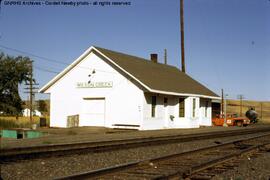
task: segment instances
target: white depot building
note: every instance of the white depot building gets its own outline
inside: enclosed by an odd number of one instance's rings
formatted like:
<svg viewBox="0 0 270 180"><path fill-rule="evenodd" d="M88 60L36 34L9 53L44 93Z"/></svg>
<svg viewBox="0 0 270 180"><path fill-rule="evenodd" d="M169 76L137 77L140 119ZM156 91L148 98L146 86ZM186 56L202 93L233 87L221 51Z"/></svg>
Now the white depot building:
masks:
<svg viewBox="0 0 270 180"><path fill-rule="evenodd" d="M77 59L49 82L39 90L41 93L50 93L50 127L90 126L100 126L114 128L130 128L142 130L173 128L193 128L201 126L211 126L211 100L220 98L216 94L173 66L157 63L157 54L151 54L151 60L149 60L93 46L88 49ZM72 117L75 117L76 123L70 124Z"/></svg>

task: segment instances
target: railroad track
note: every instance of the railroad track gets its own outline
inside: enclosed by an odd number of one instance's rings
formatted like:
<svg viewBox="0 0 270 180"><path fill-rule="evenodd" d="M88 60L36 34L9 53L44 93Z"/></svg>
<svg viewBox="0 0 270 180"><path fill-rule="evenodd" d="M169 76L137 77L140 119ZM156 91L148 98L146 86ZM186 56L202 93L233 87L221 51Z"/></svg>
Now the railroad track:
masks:
<svg viewBox="0 0 270 180"><path fill-rule="evenodd" d="M62 156L76 154L80 153L97 152L101 152L124 149L147 146L152 146L164 144L176 143L207 139L231 136L244 135L248 134L252 134L260 132L266 132L270 131L269 127L263 128L258 128L235 130L214 132L208 133L201 133L189 135L185 135L154 137L141 138L129 139L95 142L87 142L79 143L63 144L40 146L31 147L17 148L1 149L0 154L0 163L6 163L4 162L23 160L28 159L43 158L55 156Z"/></svg>
<svg viewBox="0 0 270 180"><path fill-rule="evenodd" d="M129 163L112 167L91 171L58 178L56 180L79 179L130 179L128 180L137 179L201 179L210 179L215 175L237 166L240 161L239 158L245 154L251 155L260 153L263 151L270 151L270 132L269 134L256 136L251 138L245 138L237 141L233 141L222 144L207 147L187 152L174 154L166 156Z"/></svg>

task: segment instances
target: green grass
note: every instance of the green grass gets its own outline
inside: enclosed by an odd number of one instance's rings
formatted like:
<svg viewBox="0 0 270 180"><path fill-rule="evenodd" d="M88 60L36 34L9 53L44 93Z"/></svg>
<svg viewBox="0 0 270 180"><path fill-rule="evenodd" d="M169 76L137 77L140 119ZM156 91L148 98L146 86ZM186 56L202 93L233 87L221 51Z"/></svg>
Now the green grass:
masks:
<svg viewBox="0 0 270 180"><path fill-rule="evenodd" d="M15 128L31 128L31 123L29 122L24 122L26 121L21 122L19 121L13 121L4 119L0 119L0 129Z"/></svg>
<svg viewBox="0 0 270 180"><path fill-rule="evenodd" d="M8 117L3 116L1 117L0 118L0 129L4 129L19 128L31 128L32 124L32 123L30 123L29 117L19 117L17 120L16 117L10 117L12 116ZM39 117L34 117L33 119L33 124L39 124ZM47 121L47 125L49 120L46 117Z"/></svg>

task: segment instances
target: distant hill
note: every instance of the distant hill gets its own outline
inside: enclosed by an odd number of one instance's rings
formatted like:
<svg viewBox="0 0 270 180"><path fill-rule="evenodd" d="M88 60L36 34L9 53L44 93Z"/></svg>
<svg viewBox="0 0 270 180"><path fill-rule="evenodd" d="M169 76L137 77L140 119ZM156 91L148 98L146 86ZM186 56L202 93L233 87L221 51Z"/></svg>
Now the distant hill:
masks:
<svg viewBox="0 0 270 180"><path fill-rule="evenodd" d="M245 113L249 108L254 107L259 116L259 120L260 118L261 122L270 123L270 101L253 101L243 100L242 111L243 116L245 116ZM227 99L227 113L235 113L240 114L240 101L238 100ZM46 104L48 112L45 112L46 115L49 115L50 107L50 100L44 100ZM25 102L26 104L27 104L27 102ZM27 105L25 105L25 106L26 107ZM37 106L37 103L36 104Z"/></svg>
<svg viewBox="0 0 270 180"><path fill-rule="evenodd" d="M255 108L255 109L259 116L259 119L262 119L262 122L265 122L270 123L270 102L268 101L253 101L243 100L242 107L242 113L244 117L246 111L250 108L252 107ZM230 113L235 113L240 114L240 101L238 100L227 100L227 112Z"/></svg>

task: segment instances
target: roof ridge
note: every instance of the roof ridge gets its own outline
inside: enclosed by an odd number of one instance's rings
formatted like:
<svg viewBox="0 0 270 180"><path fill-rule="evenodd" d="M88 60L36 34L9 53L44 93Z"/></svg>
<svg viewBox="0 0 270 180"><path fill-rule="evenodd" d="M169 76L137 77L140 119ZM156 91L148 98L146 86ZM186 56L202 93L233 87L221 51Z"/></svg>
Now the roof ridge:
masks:
<svg viewBox="0 0 270 180"><path fill-rule="evenodd" d="M167 65L160 63L155 63L150 60L132 55L127 54L120 52L114 51L96 46L91 46L71 64L67 67L44 86L40 90L39 92L44 92L60 79L85 58L90 52L98 53L122 70L125 73L136 80L140 84L148 90L149 92L182 96L196 96L208 98L216 98L219 96L213 92L187 74L182 72L176 67L171 65Z"/></svg>
<svg viewBox="0 0 270 180"><path fill-rule="evenodd" d="M94 48L103 50L113 52L111 53L116 53L127 56L136 58L146 62L146 63L150 63L164 66L172 68L176 68L178 71L183 72L181 71L176 67L174 65L164 64L159 62L155 63L150 60L152 59L148 59L141 57L137 56L128 54L121 52L116 51L104 48L103 47L93 46Z"/></svg>

